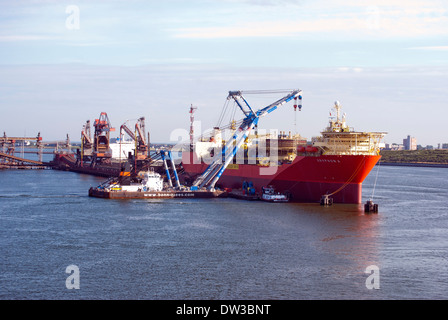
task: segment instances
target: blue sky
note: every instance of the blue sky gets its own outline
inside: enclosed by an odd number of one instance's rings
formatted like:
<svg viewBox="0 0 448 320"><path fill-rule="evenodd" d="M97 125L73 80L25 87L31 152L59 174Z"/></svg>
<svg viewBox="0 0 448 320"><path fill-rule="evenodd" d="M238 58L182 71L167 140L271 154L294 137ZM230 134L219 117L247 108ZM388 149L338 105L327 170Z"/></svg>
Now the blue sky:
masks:
<svg viewBox="0 0 448 320"><path fill-rule="evenodd" d="M0 1L0 129L11 135L33 135L39 130L45 140L63 139L68 132L73 141L79 140L80 130L87 119L93 120L103 111L108 113L113 125L118 127L127 120L146 116L153 141L168 141L172 130L189 127L188 109L191 103L197 105L196 119L201 121L204 129L215 125L229 90L299 88L304 91L304 107L297 119L297 127L293 127L291 106L262 121L267 129L296 130L311 139L325 127L329 109L335 100L341 101L351 126L364 131L388 131L386 142L399 142L409 134L416 137L420 145L448 143L448 136L445 123L448 80L448 6L446 1L395 0L359 1L292 0L150 1L77 1L35 0L31 1ZM251 100L261 108L275 97L266 97L266 101Z"/></svg>

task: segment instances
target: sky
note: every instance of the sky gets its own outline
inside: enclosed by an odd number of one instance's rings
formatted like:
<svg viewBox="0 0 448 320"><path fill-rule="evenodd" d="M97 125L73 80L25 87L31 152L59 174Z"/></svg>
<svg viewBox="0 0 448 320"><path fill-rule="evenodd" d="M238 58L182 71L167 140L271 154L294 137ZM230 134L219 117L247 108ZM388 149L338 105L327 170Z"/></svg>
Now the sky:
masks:
<svg viewBox="0 0 448 320"><path fill-rule="evenodd" d="M358 131L374 131L387 132L385 143L399 143L410 134L423 146L448 142L448 132L446 128L448 88L448 2L436 0L373 0L369 1L287 0L178 0L148 1L96 0L80 1L49 0L0 1L0 129L10 136L35 136L39 131L45 141L65 140L67 133L72 141L79 141L83 124L98 117L101 112L107 112L112 125L118 129L123 123L133 125L139 117L144 116L153 142L172 142L189 132L189 107L196 105L195 120L200 121L195 132L202 132L216 125L229 90L264 90L303 89L303 109L295 113L290 103L259 121L261 128L297 132L308 138L319 135L327 124L330 110L336 100L341 102L349 125ZM283 95L246 95L246 99L256 109L264 107Z"/></svg>

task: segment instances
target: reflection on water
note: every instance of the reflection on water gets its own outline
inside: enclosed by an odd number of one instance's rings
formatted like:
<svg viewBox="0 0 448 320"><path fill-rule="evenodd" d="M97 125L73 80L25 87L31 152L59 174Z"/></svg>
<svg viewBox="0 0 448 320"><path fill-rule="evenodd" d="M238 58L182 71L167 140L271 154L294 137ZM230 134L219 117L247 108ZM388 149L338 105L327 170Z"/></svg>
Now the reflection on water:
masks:
<svg viewBox="0 0 448 320"><path fill-rule="evenodd" d="M89 187L99 184L103 179L86 175L48 170L24 171L0 171L1 243L0 281L2 288L0 295L1 299L340 299L447 298L447 262L446 258L448 221L445 202L448 195L447 169L382 167L379 172L373 200L379 204L379 214L364 214L363 205L336 205L324 208L318 204L277 204L226 199L110 200L87 197ZM80 268L81 288L75 292L65 289L65 268L73 263ZM372 265L380 267L381 285L379 290L366 289L366 268ZM364 201L371 197L376 176L369 176L364 185Z"/></svg>

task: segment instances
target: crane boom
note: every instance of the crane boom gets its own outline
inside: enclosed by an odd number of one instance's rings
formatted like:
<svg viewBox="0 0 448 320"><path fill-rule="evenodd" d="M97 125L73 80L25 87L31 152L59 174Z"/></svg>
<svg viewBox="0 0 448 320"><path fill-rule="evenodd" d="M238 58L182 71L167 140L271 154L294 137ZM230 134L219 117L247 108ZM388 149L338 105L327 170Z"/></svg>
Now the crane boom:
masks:
<svg viewBox="0 0 448 320"><path fill-rule="evenodd" d="M300 101L300 106L302 98L301 94L302 90L295 90L288 95L282 98L268 106L262 109L257 112L258 117L260 117L264 116L273 111L282 105L294 99L298 98Z"/></svg>
<svg viewBox="0 0 448 320"><path fill-rule="evenodd" d="M135 136L133 132L124 124L120 127L120 133L122 136L122 131L124 131L130 136L132 140L135 140Z"/></svg>
<svg viewBox="0 0 448 320"><path fill-rule="evenodd" d="M216 183L232 160L241 146L249 135L250 131L257 125L260 118L265 116L284 104L294 99L299 99L301 106L302 95L301 97L302 90L293 90L289 94L273 103L255 112L253 110L242 95L242 91L230 91L227 99L234 99L239 107L246 116L240 126L234 133L232 137L227 143L222 151L221 157L218 156L208 167L195 181L193 184L194 187L213 189ZM239 100L241 99L249 110L245 109ZM224 157L224 163L221 161Z"/></svg>
<svg viewBox="0 0 448 320"><path fill-rule="evenodd" d="M142 128L137 124L136 125L136 131L138 134L138 139L142 141L141 142L142 144L146 144L145 138L145 134L142 132Z"/></svg>

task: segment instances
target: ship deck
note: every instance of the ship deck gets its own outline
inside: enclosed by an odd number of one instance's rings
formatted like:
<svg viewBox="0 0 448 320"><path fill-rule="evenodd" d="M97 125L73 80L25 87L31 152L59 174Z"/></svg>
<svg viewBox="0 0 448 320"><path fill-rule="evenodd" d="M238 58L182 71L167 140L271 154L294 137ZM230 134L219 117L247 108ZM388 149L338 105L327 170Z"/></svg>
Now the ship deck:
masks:
<svg viewBox="0 0 448 320"><path fill-rule="evenodd" d="M193 191L189 190L183 191L176 190L158 191L150 191L146 192L142 191L115 191L107 190L103 188L89 188L89 196L91 197L111 199L160 199L183 198L210 198L227 197L227 192L219 190L214 191L202 190L197 190Z"/></svg>

